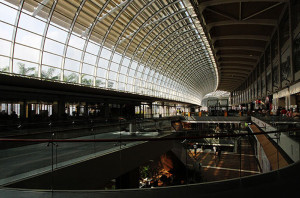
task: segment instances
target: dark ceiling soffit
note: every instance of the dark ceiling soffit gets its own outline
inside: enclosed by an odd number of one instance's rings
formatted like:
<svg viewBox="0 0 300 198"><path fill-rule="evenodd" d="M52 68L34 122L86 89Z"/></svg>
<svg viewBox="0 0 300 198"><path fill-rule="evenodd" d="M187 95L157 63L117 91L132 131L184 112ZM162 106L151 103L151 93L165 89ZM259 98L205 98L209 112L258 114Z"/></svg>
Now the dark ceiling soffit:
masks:
<svg viewBox="0 0 300 198"><path fill-rule="evenodd" d="M54 82L46 80L34 79L18 76L11 76L3 74L0 74L0 89L7 91L19 91L23 93L39 93L55 95L70 96L91 98L108 100L111 99L115 101L122 101L145 102L162 101L167 102L171 102L184 104L188 104L190 103L185 103L172 100L163 99L154 97L146 96L135 94L116 91L109 90L71 84L66 84L58 82Z"/></svg>

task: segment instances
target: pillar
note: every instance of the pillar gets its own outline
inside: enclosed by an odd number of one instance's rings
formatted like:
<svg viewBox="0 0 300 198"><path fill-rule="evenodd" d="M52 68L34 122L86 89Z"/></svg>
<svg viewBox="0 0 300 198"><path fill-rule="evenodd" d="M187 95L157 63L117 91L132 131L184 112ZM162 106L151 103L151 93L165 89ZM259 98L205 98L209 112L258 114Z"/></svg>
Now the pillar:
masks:
<svg viewBox="0 0 300 198"><path fill-rule="evenodd" d="M152 102L149 103L150 109L150 118L153 118L153 109Z"/></svg>
<svg viewBox="0 0 300 198"><path fill-rule="evenodd" d="M108 103L104 103L104 115L105 119L108 119L109 117L110 111L109 104Z"/></svg>
<svg viewBox="0 0 300 198"><path fill-rule="evenodd" d="M28 116L28 111L27 102L25 101L21 102L20 103L20 116L21 120L25 120Z"/></svg>
<svg viewBox="0 0 300 198"><path fill-rule="evenodd" d="M60 100L56 102L55 103L57 104L53 104L53 114L55 113L57 115L58 119L62 118L65 113L65 102L64 100Z"/></svg>

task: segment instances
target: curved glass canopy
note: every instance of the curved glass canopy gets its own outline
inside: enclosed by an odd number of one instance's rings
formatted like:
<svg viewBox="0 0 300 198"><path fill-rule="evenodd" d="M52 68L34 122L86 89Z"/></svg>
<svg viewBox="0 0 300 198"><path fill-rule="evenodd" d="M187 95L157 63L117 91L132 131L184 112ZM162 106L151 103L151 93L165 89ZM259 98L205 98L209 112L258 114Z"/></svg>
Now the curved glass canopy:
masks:
<svg viewBox="0 0 300 198"><path fill-rule="evenodd" d="M151 96L196 104L200 104L204 95L215 90L218 84L218 75L215 62L205 35L189 2L182 0L64 0L0 0L0 7L0 69L2 73L19 75L58 81L62 83L71 83L105 89L110 89Z"/></svg>

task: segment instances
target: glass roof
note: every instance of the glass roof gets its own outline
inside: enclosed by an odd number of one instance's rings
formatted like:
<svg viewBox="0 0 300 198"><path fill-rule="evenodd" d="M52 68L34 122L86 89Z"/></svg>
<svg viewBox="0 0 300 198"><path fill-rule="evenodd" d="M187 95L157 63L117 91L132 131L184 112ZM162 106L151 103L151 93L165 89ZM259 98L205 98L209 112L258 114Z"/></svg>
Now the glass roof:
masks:
<svg viewBox="0 0 300 198"><path fill-rule="evenodd" d="M0 51L0 72L8 74L15 74L35 78L39 78L56 81L63 83L74 83L81 85L151 96L196 104L200 104L203 96L208 93L215 91L218 84L218 75L215 62L203 30L189 2L184 0L62 0L10 0L6 1L0 0L0 43L2 47Z"/></svg>

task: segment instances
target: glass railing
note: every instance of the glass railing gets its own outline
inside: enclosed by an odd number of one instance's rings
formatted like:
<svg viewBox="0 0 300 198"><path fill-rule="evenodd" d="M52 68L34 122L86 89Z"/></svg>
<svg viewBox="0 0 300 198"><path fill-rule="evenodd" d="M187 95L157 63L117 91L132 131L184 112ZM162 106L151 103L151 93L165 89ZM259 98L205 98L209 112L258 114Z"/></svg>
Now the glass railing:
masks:
<svg viewBox="0 0 300 198"><path fill-rule="evenodd" d="M28 191L33 198L32 192L37 193L43 192L48 193L57 192L62 198L65 192L67 197L71 196L73 191L81 190L79 194L83 192L94 194L108 192L113 194L120 193L120 189L135 189L129 192L141 193L138 189L147 190L173 188L177 186L184 191L196 185L231 179L253 176L288 166L289 163L284 164L284 156L279 155L282 151L273 146L272 154L276 153L277 158L275 166L269 159L269 154L260 139L265 134L260 132L253 133L247 130L240 130L230 134L226 133L216 133L212 131L190 131L182 129L176 130L176 124L168 120L152 122L128 123L123 131L120 126L100 131L95 128L80 131L81 135L77 137L69 137L70 132L52 130L47 137L39 138L22 137L22 135L12 138L1 138L0 161L0 196L3 191L14 194L21 189L24 189L19 192ZM122 198L128 192L122 190ZM24 190L25 189L39 189L38 191Z"/></svg>

